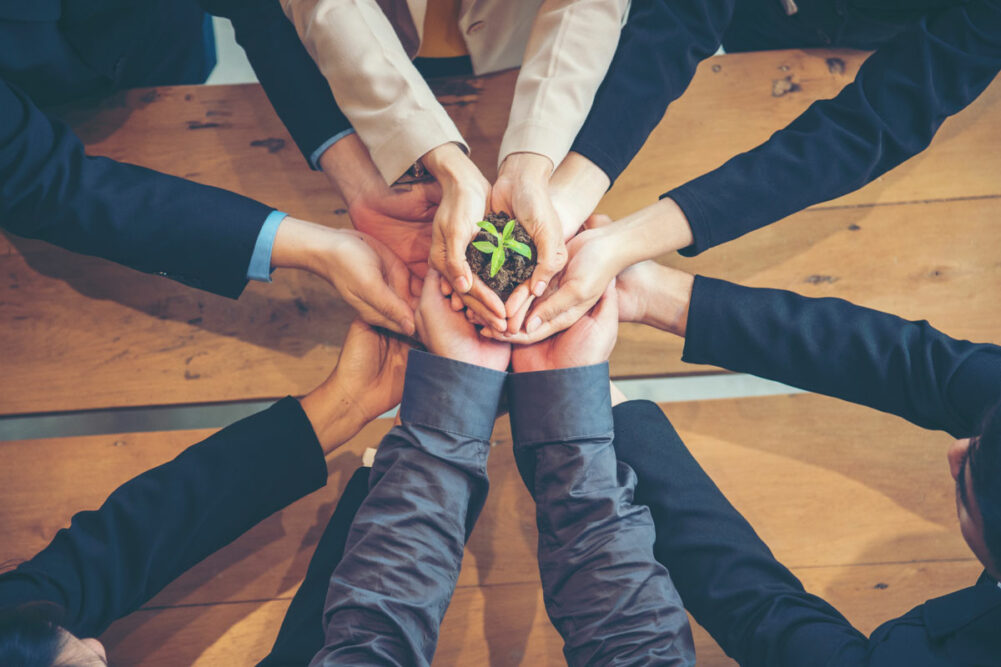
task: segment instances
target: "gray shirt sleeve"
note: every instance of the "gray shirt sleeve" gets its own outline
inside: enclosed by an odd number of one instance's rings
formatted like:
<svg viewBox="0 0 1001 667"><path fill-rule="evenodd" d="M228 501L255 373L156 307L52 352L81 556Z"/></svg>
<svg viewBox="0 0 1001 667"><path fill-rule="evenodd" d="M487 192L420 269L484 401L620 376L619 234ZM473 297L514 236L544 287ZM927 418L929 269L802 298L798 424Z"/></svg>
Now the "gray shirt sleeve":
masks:
<svg viewBox="0 0 1001 667"><path fill-rule="evenodd" d="M632 504L637 475L627 465L618 462L612 445L613 431L607 364L594 366L511 375L509 379L509 399L516 460L523 479L536 502L539 537L538 553L545 605L550 618L565 641L564 653L569 665L598 664L694 665L694 651L689 623L678 594L665 568L653 559L655 532L649 509Z"/></svg>
<svg viewBox="0 0 1001 667"><path fill-rule="evenodd" d="M486 498L488 486L486 470L489 442L506 374L417 351L410 352L400 413L402 425L393 428L379 446L370 478L370 491L352 523L343 557L330 578L324 615L325 646L313 659L310 665L429 665L434 654L441 621L450 600L460 569L464 545Z"/></svg>

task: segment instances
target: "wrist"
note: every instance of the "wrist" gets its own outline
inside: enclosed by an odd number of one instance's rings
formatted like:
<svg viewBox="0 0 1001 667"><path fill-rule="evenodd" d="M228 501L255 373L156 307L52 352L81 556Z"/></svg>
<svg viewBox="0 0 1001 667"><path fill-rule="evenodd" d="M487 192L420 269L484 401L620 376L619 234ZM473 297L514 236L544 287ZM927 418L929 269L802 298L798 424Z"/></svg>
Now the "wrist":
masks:
<svg viewBox="0 0 1001 667"><path fill-rule="evenodd" d="M685 338L688 316L694 284L694 275L669 267L653 263L655 269L649 272L644 280L645 310L640 321L645 324Z"/></svg>
<svg viewBox="0 0 1001 667"><path fill-rule="evenodd" d="M560 214L565 238L574 235L587 218L591 215L610 186L610 179L601 169L587 158L571 151L552 175L549 184L550 193L554 206Z"/></svg>
<svg viewBox="0 0 1001 667"><path fill-rule="evenodd" d="M444 187L461 181L473 171L478 174L478 170L461 147L453 141L433 148L422 156L421 161L425 167Z"/></svg>
<svg viewBox="0 0 1001 667"><path fill-rule="evenodd" d="M302 398L300 403L325 453L328 454L358 433L369 420L358 414L351 397L338 389L325 383Z"/></svg>
<svg viewBox="0 0 1001 667"><path fill-rule="evenodd" d="M338 262L330 261L338 257L337 251L344 234L351 233L288 216L279 225L273 246L271 264L273 268L291 268L305 270L329 280L327 271Z"/></svg>
<svg viewBox="0 0 1001 667"><path fill-rule="evenodd" d="M647 259L651 259L687 246L694 242L688 221L680 207L671 198L665 198L624 218L608 229L614 228L620 238L619 253L623 268Z"/></svg>
<svg viewBox="0 0 1001 667"><path fill-rule="evenodd" d="M528 152L520 152L507 155L501 164L498 174L498 180L507 180L519 183L528 183L544 185L548 182L553 173L554 166L549 157L540 154Z"/></svg>
<svg viewBox="0 0 1001 667"><path fill-rule="evenodd" d="M374 187L385 187L385 183L372 160L367 148L357 134L353 133L344 137L332 145L320 156L318 163L331 184L349 206L366 192Z"/></svg>

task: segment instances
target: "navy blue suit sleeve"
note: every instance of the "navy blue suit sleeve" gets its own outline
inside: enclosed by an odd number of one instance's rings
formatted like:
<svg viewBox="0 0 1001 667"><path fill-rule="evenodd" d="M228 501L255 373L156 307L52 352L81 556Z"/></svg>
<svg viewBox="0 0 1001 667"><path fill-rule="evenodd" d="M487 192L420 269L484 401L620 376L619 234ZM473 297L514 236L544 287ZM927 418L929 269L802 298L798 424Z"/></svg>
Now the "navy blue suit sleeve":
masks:
<svg viewBox="0 0 1001 667"><path fill-rule="evenodd" d="M393 428L380 444L370 476L370 491L358 510L346 540L343 557L330 578L324 614L325 645L312 659L311 665L430 665L435 650L441 623L459 575L464 546L486 498L488 487L486 467L491 435L506 374L416 351L410 352L400 413L401 425Z"/></svg>
<svg viewBox="0 0 1001 667"><path fill-rule="evenodd" d="M687 449L659 407L649 401L630 401L614 407L615 432L614 445L618 459L631 467L638 476L634 501L650 508L656 528L655 556L670 572L685 606L731 658L744 667L800 667L867 664L868 641L837 610L820 598L805 591L796 577L777 560L740 513L729 503Z"/></svg>
<svg viewBox="0 0 1001 667"><path fill-rule="evenodd" d="M80 141L65 124L49 118L24 94L0 79L0 226L16 235L41 239L76 252L102 257L142 271L161 274L191 285L235 299L247 283L247 268L260 229L272 209L246 197L107 158L87 156Z"/></svg>
<svg viewBox="0 0 1001 667"><path fill-rule="evenodd" d="M647 508L632 503L636 477L629 465L618 462L612 444L613 424L609 393L608 364L510 375L510 403L515 459L537 507L539 569L547 613L564 640L564 652L568 665L627 664L660 665L695 665L695 656L689 620L667 570L653 558L654 524Z"/></svg>
<svg viewBox="0 0 1001 667"><path fill-rule="evenodd" d="M352 127L336 103L327 82L299 39L294 27L284 14L277 0L199 0L206 12L231 19L237 41L245 51L257 77L276 112L308 162L316 149L333 136Z"/></svg>
<svg viewBox="0 0 1001 667"><path fill-rule="evenodd" d="M679 97L689 85L699 62L715 53L733 13L734 0L635 0L610 67L597 93L588 116L571 149L587 157L606 173L613 183L641 148L664 114L669 104Z"/></svg>
<svg viewBox="0 0 1001 667"><path fill-rule="evenodd" d="M1001 399L1001 346L952 339L923 321L914 322L832 298L815 299L780 290L747 287L698 276L693 289L683 359L690 362L710 364L763 377L892 413L922 427L947 431L956 438L976 435L985 416Z"/></svg>
<svg viewBox="0 0 1001 667"><path fill-rule="evenodd" d="M691 255L750 232L811 205L854 191L926 148L944 119L966 107L990 84L1001 68L1001 7L997 0L976 0L928 17L887 43L866 60L855 79L833 99L815 102L798 118L759 147L731 159L722 166L663 195L675 200L689 219L695 242L681 253Z"/></svg>
<svg viewBox="0 0 1001 667"><path fill-rule="evenodd" d="M0 576L0 606L11 606L30 601L52 601L65 610L62 626L79 637L97 637L113 622L140 607L175 578L276 511L326 484L327 473L323 451L299 402L287 397L262 413L241 420L182 452L177 458L137 476L114 491L99 509L76 514L69 528L61 530L44 550L12 571Z"/></svg>

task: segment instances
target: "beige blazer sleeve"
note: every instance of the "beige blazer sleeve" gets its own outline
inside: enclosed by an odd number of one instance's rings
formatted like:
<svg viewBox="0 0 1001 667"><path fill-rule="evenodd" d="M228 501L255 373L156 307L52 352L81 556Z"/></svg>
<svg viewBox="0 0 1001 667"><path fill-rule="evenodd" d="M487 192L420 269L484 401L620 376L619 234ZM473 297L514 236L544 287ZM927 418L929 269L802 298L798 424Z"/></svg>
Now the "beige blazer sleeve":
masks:
<svg viewBox="0 0 1001 667"><path fill-rule="evenodd" d="M419 158L433 148L449 142L456 142L468 152L468 148L457 128L412 63L393 27L375 0L281 0L285 12L294 25L302 41L328 82L336 101L368 149L376 166L387 183L393 183Z"/></svg>
<svg viewBox="0 0 1001 667"><path fill-rule="evenodd" d="M586 118L598 88L606 73L616 49L629 0L544 0L534 22L517 82L508 124L498 155L498 165L512 152L530 152L546 155L556 166L562 161Z"/></svg>

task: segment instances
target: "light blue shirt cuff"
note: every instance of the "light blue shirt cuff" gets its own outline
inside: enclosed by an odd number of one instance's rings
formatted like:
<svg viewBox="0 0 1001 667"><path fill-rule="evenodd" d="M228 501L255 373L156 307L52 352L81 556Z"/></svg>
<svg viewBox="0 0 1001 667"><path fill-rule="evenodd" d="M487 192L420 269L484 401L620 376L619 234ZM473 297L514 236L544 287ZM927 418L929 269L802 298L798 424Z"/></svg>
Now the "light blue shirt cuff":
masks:
<svg viewBox="0 0 1001 667"><path fill-rule="evenodd" d="M319 163L319 159L326 150L341 139L356 132L353 128L349 128L334 135L324 142L317 148L312 153L309 158L309 163L314 170L321 170Z"/></svg>
<svg viewBox="0 0 1001 667"><path fill-rule="evenodd" d="M246 278L263 282L271 282L271 260L273 245L279 225L288 214L275 210L270 213L266 218L259 233L250 261Z"/></svg>

